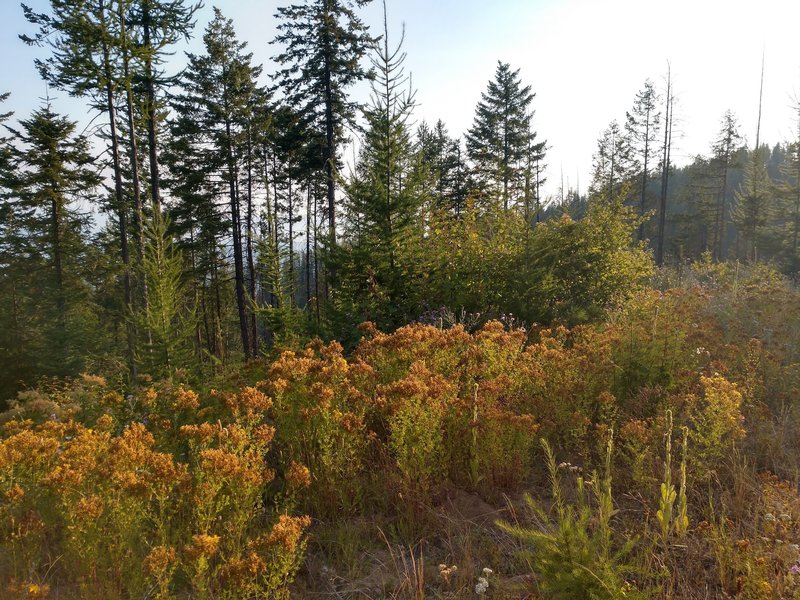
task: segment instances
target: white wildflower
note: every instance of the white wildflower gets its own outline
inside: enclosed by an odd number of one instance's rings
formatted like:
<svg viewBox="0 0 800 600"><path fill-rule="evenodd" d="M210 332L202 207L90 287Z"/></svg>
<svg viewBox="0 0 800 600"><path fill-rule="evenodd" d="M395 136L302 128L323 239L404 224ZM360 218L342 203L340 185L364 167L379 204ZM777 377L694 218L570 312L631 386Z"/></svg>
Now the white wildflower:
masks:
<svg viewBox="0 0 800 600"><path fill-rule="evenodd" d="M484 577L479 577L478 582L475 586L475 592L477 595L481 595L485 594L488 589L489 585L488 580Z"/></svg>

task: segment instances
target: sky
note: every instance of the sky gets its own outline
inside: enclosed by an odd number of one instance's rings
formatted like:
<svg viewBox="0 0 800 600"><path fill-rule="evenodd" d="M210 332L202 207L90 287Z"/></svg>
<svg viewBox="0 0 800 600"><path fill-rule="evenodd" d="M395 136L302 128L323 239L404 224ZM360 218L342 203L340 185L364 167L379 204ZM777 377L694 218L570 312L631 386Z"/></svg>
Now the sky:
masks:
<svg viewBox="0 0 800 600"><path fill-rule="evenodd" d="M500 61L509 63L536 95L534 125L538 138L548 140L548 179L544 193L557 194L563 180L565 187L587 189L598 138L613 118L621 122L647 78L662 90L669 63L676 95L674 163L681 165L709 149L725 110L732 109L748 142L752 144L756 133L762 54L765 59L761 140L772 144L794 140L796 130L796 99L800 98L800 48L796 29L800 20L800 3L796 0L658 0L387 0L390 44L396 43L405 28L406 68L418 93L414 122L443 120L452 135L463 135L472 124L475 107ZM2 111L14 109L16 118L26 118L47 92L33 65L34 58L47 56L47 50L27 47L16 37L20 33L33 33L16 0L0 0L0 91L12 92ZM275 9L289 0L219 0L207 4L198 14L194 39L178 48L169 66L176 72L185 64L184 50L202 52L202 30L211 18L213 4L233 21L239 38L247 43L256 63L264 64L264 83L274 67L271 58L279 49L268 43L276 34ZM84 101L50 90L54 107L85 125L92 119ZM375 34L382 32L382 8L377 0L360 12ZM35 10L46 11L49 0L27 0ZM361 86L353 95L366 101L368 88Z"/></svg>

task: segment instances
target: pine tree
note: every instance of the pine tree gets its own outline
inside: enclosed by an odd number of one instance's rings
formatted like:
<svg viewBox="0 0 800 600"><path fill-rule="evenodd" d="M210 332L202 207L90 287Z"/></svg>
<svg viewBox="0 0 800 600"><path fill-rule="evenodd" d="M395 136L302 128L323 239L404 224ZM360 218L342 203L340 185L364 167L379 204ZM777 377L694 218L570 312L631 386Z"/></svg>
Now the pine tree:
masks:
<svg viewBox="0 0 800 600"><path fill-rule="evenodd" d="M477 106L473 125L466 135L468 155L473 164L473 173L480 189L486 194L497 199L505 210L524 198L524 175L531 144L543 159L545 142L532 143L535 134L530 127L532 114L530 106L534 97L530 86L523 86L519 78L519 70L512 71L509 64L498 61L494 80L490 81Z"/></svg>
<svg viewBox="0 0 800 600"><path fill-rule="evenodd" d="M420 261L416 254L420 238L418 209L425 200L422 193L425 177L412 143L408 122L415 104L415 96L403 66L406 54L402 51L403 37L393 50L389 45L384 3L384 41L372 60L375 71L370 105L365 109L367 128L355 175L346 187L348 224L344 245L334 256L338 261L335 283L336 301L357 320L372 320L382 327L396 327L411 317L416 307L414 294L419 291L416 279Z"/></svg>
<svg viewBox="0 0 800 600"><path fill-rule="evenodd" d="M281 21L278 26L279 33L273 43L283 46L283 51L274 58L281 68L274 77L283 91L286 103L301 113L302 118L314 134L312 143L317 150L314 154L320 158L318 166L326 172L328 233L331 246L336 244L336 175L339 163L339 152L343 142L343 130L345 126L354 124L357 105L346 96L348 89L368 75L360 61L376 40L368 34L368 28L356 15L355 9L366 6L372 0L303 0L302 4L294 4L279 8L276 17Z"/></svg>
<svg viewBox="0 0 800 600"><path fill-rule="evenodd" d="M763 145L753 149L749 154L747 161L744 167L744 181L735 194L736 202L732 216L741 237L741 256L745 259L756 263L759 258L759 245L760 239L770 219L770 212L773 208L772 181L767 170L766 158L769 154L769 148Z"/></svg>
<svg viewBox="0 0 800 600"><path fill-rule="evenodd" d="M658 97L652 82L648 79L641 90L636 95L632 109L626 113L625 130L630 142L636 172L638 172L640 181L639 192L639 213L642 218L647 210L646 194L651 170L655 162L661 115L657 109ZM639 226L638 239L644 239L644 220Z"/></svg>
<svg viewBox="0 0 800 600"><path fill-rule="evenodd" d="M43 61L37 59L36 65L43 79L55 88L67 91L72 95L90 98L94 107L106 114L114 185L114 209L117 213L121 256L124 265L123 282L124 305L126 312L132 307L133 299L128 235L129 203L124 196L123 187L120 141L117 116L117 97L122 77L119 64L122 37L119 30L120 21L115 16L113 0L50 0L51 14L34 12L30 7L22 4L25 19L40 28L34 37L21 34L20 39L29 44L38 45L46 44L52 49L52 55ZM128 362L132 378L136 376L135 349L135 331L131 325L127 331Z"/></svg>
<svg viewBox="0 0 800 600"><path fill-rule="evenodd" d="M146 122L149 165L151 201L156 210L160 210L161 200L158 154L158 125L161 106L158 97L159 88L163 88L171 82L170 78L166 77L161 66L175 44L184 39L189 40L195 24L194 15L202 6L201 2L187 4L184 0L128 0L132 5L127 17L133 30L136 51L135 56L140 65L141 74L137 82L144 90L143 116Z"/></svg>
<svg viewBox="0 0 800 600"><path fill-rule="evenodd" d="M175 134L195 136L182 141L183 150L197 156L201 162L193 168L203 173L203 181L196 181L195 191L207 196L226 195L229 209L227 232L231 235L234 269L234 286L243 352L247 358L255 355L245 278L244 237L240 178L248 163L241 161L248 141L248 125L253 117L255 100L261 96L256 82L262 67L251 65L252 54L243 52L247 43L237 41L231 20L226 18L215 7L214 16L203 37L206 51L204 55L188 54L189 64L181 80L182 93L175 98L174 105L180 127L176 127Z"/></svg>
<svg viewBox="0 0 800 600"><path fill-rule="evenodd" d="M717 199L714 223L714 254L717 260L725 260L727 255L727 225L730 218L728 203L727 199L729 190L729 173L732 167L737 166L734 161L734 157L740 147L741 140L735 115L730 111L726 111L722 119L719 132L712 146L712 154L711 163L716 181L716 195Z"/></svg>
<svg viewBox="0 0 800 600"><path fill-rule="evenodd" d="M184 260L180 252L173 244L168 229L168 221L157 211L146 226L146 242L141 270L149 292L149 303L131 315L140 331L147 331L149 336L138 346L142 349L138 357L143 370L152 375L166 375L178 368L185 368L191 365L195 323L194 306L188 301L184 279Z"/></svg>
<svg viewBox="0 0 800 600"><path fill-rule="evenodd" d="M20 122L21 130L15 131L16 141L13 157L14 175L10 178L11 194L7 207L9 219L13 219L15 232L19 237L14 267L37 275L31 282L30 295L18 309L34 313L38 322L38 374L74 374L81 368L83 357L91 342L85 328L90 320L87 314L89 292L82 274L82 264L89 221L77 205L88 200L100 182L89 153L89 144L86 138L75 134L76 123L56 114L47 105L34 112L30 118Z"/></svg>
<svg viewBox="0 0 800 600"><path fill-rule="evenodd" d="M627 138L616 120L613 120L603 132L597 143L597 150L593 157L593 173L589 190L592 197L604 197L608 202L617 197L623 184L630 180L632 173L631 147Z"/></svg>
<svg viewBox="0 0 800 600"><path fill-rule="evenodd" d="M779 189L784 205L784 213L788 215L787 226L787 240L784 251L786 257L785 261L792 276L796 277L800 268L800 257L798 244L800 236L800 101L795 105L796 117L796 136L794 141L788 146L785 158L780 168L783 181Z"/></svg>
<svg viewBox="0 0 800 600"><path fill-rule="evenodd" d="M428 167L430 182L430 194L434 197L433 207L445 210L457 215L463 210L467 192L466 183L467 175L460 145L460 140L451 138L445 125L442 120L438 120L432 129L424 120L419 126L416 133L417 147L422 163Z"/></svg>

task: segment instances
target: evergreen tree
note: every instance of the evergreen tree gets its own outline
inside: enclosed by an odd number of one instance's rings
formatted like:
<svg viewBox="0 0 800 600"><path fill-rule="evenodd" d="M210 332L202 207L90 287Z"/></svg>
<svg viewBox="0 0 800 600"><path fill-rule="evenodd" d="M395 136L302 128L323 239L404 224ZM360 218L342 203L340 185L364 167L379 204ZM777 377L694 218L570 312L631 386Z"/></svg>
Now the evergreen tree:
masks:
<svg viewBox="0 0 800 600"><path fill-rule="evenodd" d="M75 96L89 96L95 108L106 114L108 121L108 130L114 187L113 209L117 212L121 257L124 265L123 280L124 307L127 313L132 307L133 299L128 235L129 203L124 196L120 144L117 115L117 96L123 76L120 71L120 57L123 37L118 29L121 22L114 10L114 0L50 0L51 13L37 13L23 3L24 18L40 28L34 37L20 35L25 43L37 45L46 44L52 49L52 55L44 61L37 60L36 65L43 79L55 88L64 90ZM136 376L135 349L135 331L130 325L127 333L128 361L131 375Z"/></svg>
<svg viewBox="0 0 800 600"><path fill-rule="evenodd" d="M735 115L729 109L723 116L719 132L712 146L712 154L711 163L716 181L716 194L717 199L714 223L714 255L719 260L725 260L727 253L727 225L730 219L730 212L728 204L729 180L729 174L732 167L736 165L734 158L741 145L741 140Z"/></svg>
<svg viewBox="0 0 800 600"><path fill-rule="evenodd" d="M467 193L467 187L466 183L468 175L460 140L451 138L444 123L439 119L432 129L424 121L419 125L416 136L418 147L422 162L428 167L431 184L431 192L434 197L434 207L446 210L458 216L464 209Z"/></svg>
<svg viewBox="0 0 800 600"><path fill-rule="evenodd" d="M247 163L242 160L248 140L248 125L253 117L255 100L261 96L256 82L262 68L251 64L252 54L243 52L247 43L237 41L231 20L226 18L215 7L213 20L209 24L203 37L206 51L204 55L188 54L189 64L181 80L182 94L176 97L174 104L180 126L174 133L195 137L183 140L183 149L198 156L201 162L194 168L204 173L204 179L197 182L201 195L226 196L229 210L227 231L231 236L234 270L234 288L238 313L242 346L245 357L252 357L255 353L245 280L242 202L240 178Z"/></svg>
<svg viewBox="0 0 800 600"><path fill-rule="evenodd" d="M16 141L13 158L14 175L10 178L11 194L6 208L8 221L13 221L16 254L9 266L22 278L7 283L16 287L16 293L24 293L24 298L17 298L15 310L33 315L37 322L34 344L38 374L59 375L76 374L81 367L84 355L91 346L91 335L87 329L92 320L88 312L89 293L82 271L88 220L79 210L78 203L87 201L100 182L89 153L89 144L86 138L75 134L76 124L65 117L53 113L48 105L35 111L31 117L20 122L21 130L15 131ZM23 345L24 337L10 343Z"/></svg>
<svg viewBox="0 0 800 600"><path fill-rule="evenodd" d="M425 177L412 143L408 122L415 104L414 94L403 68L405 54L402 50L403 38L394 50L389 46L384 3L384 30L383 43L372 60L375 71L370 105L365 109L367 129L355 175L346 187L348 224L345 243L334 256L338 260L334 282L335 298L351 316L359 320L373 320L381 327L393 328L414 317L416 307L415 294L419 292L418 281L419 258L416 254L421 237L418 210L424 199L422 193Z"/></svg>
<svg viewBox="0 0 800 600"><path fill-rule="evenodd" d="M646 196L648 183L655 159L661 116L657 109L658 97L652 82L648 79L641 90L636 95L632 109L626 113L625 130L630 142L634 169L639 175L640 182L639 191L639 213L642 218L647 210ZM644 239L644 220L639 227L638 236L639 240Z"/></svg>
<svg viewBox="0 0 800 600"><path fill-rule="evenodd" d="M787 148L785 158L781 165L780 170L783 181L779 187L779 190L784 207L783 213L788 217L786 221L786 240L784 249L785 263L792 276L796 278L800 267L800 257L798 244L800 236L800 102L795 106L796 114L796 138Z"/></svg>
<svg viewBox="0 0 800 600"><path fill-rule="evenodd" d="M750 153L744 166L744 181L735 194L736 202L732 215L740 236L740 256L746 260L757 262L759 258L759 244L770 219L770 213L773 208L772 181L767 170L766 159L769 155L769 149L766 145L754 148Z"/></svg>
<svg viewBox="0 0 800 600"><path fill-rule="evenodd" d="M184 0L127 0L132 3L127 17L134 31L135 39L136 58L140 65L140 76L137 82L144 90L143 116L146 121L151 200L156 210L160 209L161 199L158 154L158 128L160 105L157 91L171 83L171 79L163 74L162 65L166 57L171 54L171 48L181 40L190 38L195 24L194 15L202 6L201 2L187 4Z"/></svg>
<svg viewBox="0 0 800 600"><path fill-rule="evenodd" d="M195 329L194 308L188 301L184 281L184 261L180 252L173 244L168 229L168 222L159 212L155 212L146 229L146 243L141 270L149 292L149 303L131 316L141 330L149 333L139 346L142 350L138 357L143 370L152 375L167 375L175 369L188 367L192 361L193 338Z"/></svg>
<svg viewBox="0 0 800 600"><path fill-rule="evenodd" d="M632 177L632 168L631 147L627 138L616 120L613 120L603 132L597 143L597 150L593 156L592 167L592 178L589 190L591 195L595 197L603 196L608 201L617 197L621 188Z"/></svg>
<svg viewBox="0 0 800 600"><path fill-rule="evenodd" d="M534 97L530 86L523 86L519 78L519 70L512 71L509 64L498 61L494 80L490 81L477 106L473 125L466 135L468 156L473 163L474 175L480 190L498 199L505 210L522 199L524 195L524 175L532 141L536 134L530 128L532 114L530 106ZM536 154L544 156L545 141L533 144Z"/></svg>
<svg viewBox="0 0 800 600"><path fill-rule="evenodd" d="M336 174L339 163L339 152L343 142L343 128L354 123L357 105L347 97L347 90L368 74L361 65L361 60L376 40L368 34L368 28L356 15L355 8L368 5L372 0L304 0L300 3L279 8L277 13L279 34L273 42L283 46L283 51L274 58L281 68L274 76L283 91L286 102L301 113L303 119L313 134L314 155L319 157L318 167L326 171L328 232L331 245L336 243Z"/></svg>

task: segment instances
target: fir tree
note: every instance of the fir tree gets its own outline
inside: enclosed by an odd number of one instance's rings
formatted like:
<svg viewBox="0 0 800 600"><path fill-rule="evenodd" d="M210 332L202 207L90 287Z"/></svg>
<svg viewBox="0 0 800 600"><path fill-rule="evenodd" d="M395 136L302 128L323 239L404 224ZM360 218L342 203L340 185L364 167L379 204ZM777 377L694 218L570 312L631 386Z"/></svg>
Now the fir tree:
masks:
<svg viewBox="0 0 800 600"><path fill-rule="evenodd" d="M634 171L639 174L639 214L643 217L646 211L647 205L646 196L648 183L655 159L661 116L657 109L658 97L652 82L648 79L641 90L636 95L632 109L626 113L625 130L631 146ZM644 238L644 220L639 226L638 237L640 241Z"/></svg>
<svg viewBox="0 0 800 600"><path fill-rule="evenodd" d="M221 195L226 196L229 209L227 232L231 235L234 269L234 286L243 352L247 358L255 354L245 281L244 237L240 177L246 165L241 158L248 140L248 125L253 117L255 100L260 97L256 81L262 68L251 64L252 54L244 52L246 44L237 40L232 22L215 9L214 16L203 37L206 51L204 55L188 54L189 64L181 80L182 92L173 103L178 116L176 134L194 136L183 140L183 150L197 155L201 162L194 167L204 174L203 181L197 181L195 190L206 197Z"/></svg>
<svg viewBox="0 0 800 600"><path fill-rule="evenodd" d="M530 86L523 86L519 78L519 70L513 71L508 63L498 62L494 80L490 81L477 106L473 125L466 135L468 155L473 164L475 178L479 189L497 199L505 210L520 200L524 194L524 174L532 144L536 153L544 157L545 142L531 144L535 135L530 126L532 115L530 108L534 95Z"/></svg>
<svg viewBox="0 0 800 600"><path fill-rule="evenodd" d="M597 148L592 161L592 178L590 186L590 194L595 197L602 196L608 201L616 197L624 183L628 181L632 175L632 167L631 150L628 139L615 119L603 132L597 143Z"/></svg>
<svg viewBox="0 0 800 600"><path fill-rule="evenodd" d="M384 3L384 32L383 41L372 60L375 71L370 105L365 109L367 129L355 175L346 187L348 224L345 244L336 254L341 266L336 268L335 290L339 295L338 301L359 320L373 320L383 327L396 327L413 316L415 307L414 294L419 291L415 275L419 260L414 254L420 240L418 210L424 199L421 192L424 181L423 172L413 148L408 122L415 104L415 95L403 67L405 54L402 50L403 38L393 50L389 45Z"/></svg>
<svg viewBox="0 0 800 600"><path fill-rule="evenodd" d="M281 68L274 77L283 91L287 103L300 112L304 121L313 132L312 144L319 150L315 153L320 159L319 167L326 171L328 232L330 243L336 244L336 175L339 163L339 152L343 142L343 128L354 123L357 105L347 97L347 90L368 74L361 64L361 60L376 40L368 34L368 27L357 17L355 9L368 5L372 0L303 0L302 3L279 8L277 13L279 34L273 42L283 46L283 51L274 58Z"/></svg>
<svg viewBox="0 0 800 600"><path fill-rule="evenodd" d="M772 181L767 170L766 158L769 154L769 148L765 146L755 147L750 153L744 167L744 181L735 194L736 201L732 216L741 237L740 255L745 259L756 263L759 258L759 243L769 221L773 207Z"/></svg>
<svg viewBox="0 0 800 600"><path fill-rule="evenodd" d="M145 230L147 240L141 270L149 292L149 303L131 316L141 331L147 331L148 335L139 346L141 350L138 359L144 371L152 375L167 375L175 369L188 367L192 361L192 340L195 328L194 306L188 301L185 286L184 261L180 252L173 244L168 231L168 221L158 212L154 212Z"/></svg>
<svg viewBox="0 0 800 600"><path fill-rule="evenodd" d="M7 218L14 221L18 255L14 259L15 267L36 275L31 283L30 295L19 309L35 314L38 321L39 374L74 374L81 368L83 355L90 343L85 329L89 320L87 309L89 294L81 271L88 225L87 215L80 213L79 204L88 200L100 182L89 153L89 144L86 138L75 134L76 124L65 117L55 114L48 105L35 111L31 117L20 122L21 130L16 132L16 146L13 155L14 174L10 180L12 190L7 209Z"/></svg>
<svg viewBox="0 0 800 600"><path fill-rule="evenodd" d="M108 121L108 130L114 187L113 209L117 212L121 255L124 266L123 281L124 306L127 312L132 307L133 299L128 234L129 204L124 196L121 157L121 143L118 131L117 98L123 75L119 69L122 38L119 28L120 20L116 18L113 8L113 0L50 0L51 13L37 13L23 3L24 18L40 28L33 38L23 34L20 38L28 44L39 45L46 44L52 49L52 55L43 61L37 60L36 65L43 79L55 88L64 90L75 96L89 96L95 108L106 114ZM130 326L127 333L128 359L131 376L136 376L135 349L135 331Z"/></svg>

